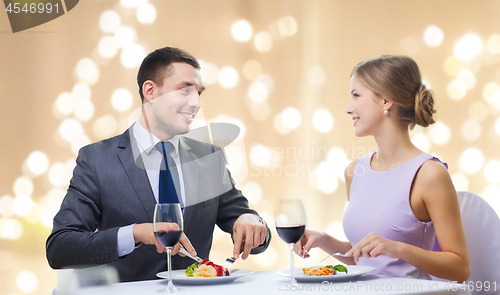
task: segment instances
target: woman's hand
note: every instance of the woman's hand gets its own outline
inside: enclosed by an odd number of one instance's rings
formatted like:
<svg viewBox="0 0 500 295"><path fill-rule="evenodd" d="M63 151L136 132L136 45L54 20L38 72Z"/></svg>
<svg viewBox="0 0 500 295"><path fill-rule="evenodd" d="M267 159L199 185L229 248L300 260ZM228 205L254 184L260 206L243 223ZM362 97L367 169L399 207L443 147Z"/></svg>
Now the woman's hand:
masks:
<svg viewBox="0 0 500 295"><path fill-rule="evenodd" d="M324 235L324 233L316 231L306 229L303 236L302 237L294 246L294 252L298 255L303 258L307 258L311 256L308 253L311 248L319 247L321 246L319 246L323 239Z"/></svg>
<svg viewBox="0 0 500 295"><path fill-rule="evenodd" d="M377 257L380 255L386 255L393 258L398 258L401 249L401 243L387 239L373 233L369 233L368 235L361 240L351 249L345 255L352 255L357 264L359 257L369 258L370 257Z"/></svg>

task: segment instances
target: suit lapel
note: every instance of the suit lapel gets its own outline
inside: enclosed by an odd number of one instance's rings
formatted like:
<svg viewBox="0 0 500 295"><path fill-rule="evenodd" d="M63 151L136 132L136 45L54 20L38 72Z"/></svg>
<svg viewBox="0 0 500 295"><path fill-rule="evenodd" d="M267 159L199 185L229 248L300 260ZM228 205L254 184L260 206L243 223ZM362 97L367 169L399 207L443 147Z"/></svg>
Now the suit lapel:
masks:
<svg viewBox="0 0 500 295"><path fill-rule="evenodd" d="M121 137L118 147L119 147L117 155L132 185L137 196L140 200L147 215L149 220L153 221L153 214L156 202L145 168L141 168L143 162L133 133L133 124Z"/></svg>
<svg viewBox="0 0 500 295"><path fill-rule="evenodd" d="M185 197L187 206L184 209L184 231L187 231L191 224L194 215L196 205L189 205L193 202L189 200L198 197L199 171L199 167L197 164L197 155L191 152L190 149L191 149L185 141L183 137L179 137L179 150L184 184L185 190Z"/></svg>

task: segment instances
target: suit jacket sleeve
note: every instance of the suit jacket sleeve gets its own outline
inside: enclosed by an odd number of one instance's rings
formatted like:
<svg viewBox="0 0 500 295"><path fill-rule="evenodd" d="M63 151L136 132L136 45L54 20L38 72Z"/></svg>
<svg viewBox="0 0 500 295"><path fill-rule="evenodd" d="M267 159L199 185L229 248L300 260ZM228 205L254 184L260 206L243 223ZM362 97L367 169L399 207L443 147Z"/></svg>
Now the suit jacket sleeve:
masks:
<svg viewBox="0 0 500 295"><path fill-rule="evenodd" d="M66 195L62 203L60 210L54 218L52 232L47 240L46 247L46 253L49 264L53 268L59 268L80 265L104 263L119 259L117 251L117 232L120 227L109 228L105 230L98 230L99 222L103 213L100 201L99 186L92 157L88 149L82 148L79 153L71 182Z"/></svg>

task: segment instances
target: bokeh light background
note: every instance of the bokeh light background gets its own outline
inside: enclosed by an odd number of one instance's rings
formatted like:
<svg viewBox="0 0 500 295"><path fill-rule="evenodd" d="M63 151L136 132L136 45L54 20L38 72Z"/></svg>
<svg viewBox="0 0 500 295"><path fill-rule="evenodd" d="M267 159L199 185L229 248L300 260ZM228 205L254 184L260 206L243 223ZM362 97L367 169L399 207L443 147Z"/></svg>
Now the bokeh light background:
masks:
<svg viewBox="0 0 500 295"><path fill-rule="evenodd" d="M140 101L135 80L139 63L148 52L163 46L176 46L184 49L200 59L207 89L202 98L202 111L193 126L200 127L209 122L231 122L240 126L242 132L237 140L225 148L233 175L253 207L274 227L274 205L278 198L301 198L305 204L309 228L325 231L345 240L341 225L346 199L343 171L348 162L375 149L373 138L355 138L351 118L344 113L349 101L349 73L359 61L385 54L404 54L412 57L419 63L425 81L436 93L437 123L428 129L416 128L410 135L417 146L449 163L449 170L457 190L467 190L480 195L500 213L500 0L428 0L410 1L388 0L366 1L332 0L84 0L67 14L47 24L12 35L6 12L0 12L0 91L1 95L0 198L0 294L48 294L56 285L56 272L50 269L45 258L45 242L69 181L78 149L84 145L122 133L137 116ZM274 238L267 252L236 263L237 267L260 271L289 267L289 249L273 230ZM216 230L211 260L220 262L231 253L230 237ZM314 250L309 260L296 259L297 266L317 263L326 255Z"/></svg>

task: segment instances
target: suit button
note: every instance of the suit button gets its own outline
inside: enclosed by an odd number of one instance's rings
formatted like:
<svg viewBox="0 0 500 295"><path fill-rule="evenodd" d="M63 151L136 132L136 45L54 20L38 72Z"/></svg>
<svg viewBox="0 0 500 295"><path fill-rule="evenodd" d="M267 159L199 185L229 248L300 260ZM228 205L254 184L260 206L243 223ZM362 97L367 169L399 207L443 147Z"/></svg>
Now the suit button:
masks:
<svg viewBox="0 0 500 295"><path fill-rule="evenodd" d="M100 256L100 260L104 260L104 254Z"/></svg>
<svg viewBox="0 0 500 295"><path fill-rule="evenodd" d="M95 257L93 255L91 258L92 263L93 262L95 262Z"/></svg>
<svg viewBox="0 0 500 295"><path fill-rule="evenodd" d="M100 260L100 256L96 255L95 260L98 261Z"/></svg>
<svg viewBox="0 0 500 295"><path fill-rule="evenodd" d="M105 258L106 260L109 259L109 254L105 254Z"/></svg>

